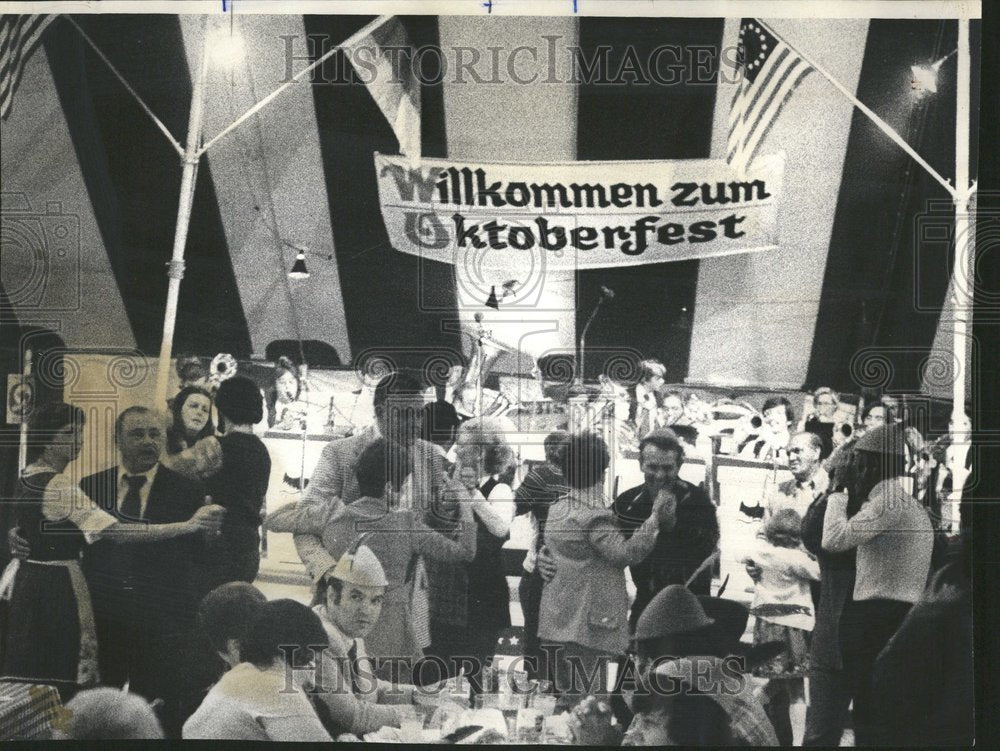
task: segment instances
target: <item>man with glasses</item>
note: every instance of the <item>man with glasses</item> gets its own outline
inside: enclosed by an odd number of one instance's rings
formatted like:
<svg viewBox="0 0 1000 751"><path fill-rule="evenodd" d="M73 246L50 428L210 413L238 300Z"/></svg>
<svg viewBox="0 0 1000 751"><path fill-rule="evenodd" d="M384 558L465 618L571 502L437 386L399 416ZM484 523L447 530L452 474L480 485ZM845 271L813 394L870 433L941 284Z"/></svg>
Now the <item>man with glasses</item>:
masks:
<svg viewBox="0 0 1000 751"><path fill-rule="evenodd" d="M764 522L781 508L792 508L802 517L816 497L826 492L829 482L829 476L822 466L823 439L811 431L802 431L792 436L787 446L788 466L794 478L771 487L764 504L765 508Z"/></svg>

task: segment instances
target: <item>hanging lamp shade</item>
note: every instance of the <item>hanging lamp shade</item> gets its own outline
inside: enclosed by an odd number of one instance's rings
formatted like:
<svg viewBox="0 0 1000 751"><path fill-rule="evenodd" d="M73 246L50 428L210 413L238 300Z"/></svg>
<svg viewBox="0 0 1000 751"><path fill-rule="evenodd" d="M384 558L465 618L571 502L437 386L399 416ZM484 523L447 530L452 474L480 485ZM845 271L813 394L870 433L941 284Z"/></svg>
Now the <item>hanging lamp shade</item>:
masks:
<svg viewBox="0 0 1000 751"><path fill-rule="evenodd" d="M496 294L495 290L495 286L491 286L491 290L489 295L485 303L486 306L498 310L499 308L499 303Z"/></svg>
<svg viewBox="0 0 1000 751"><path fill-rule="evenodd" d="M309 273L306 266L304 252L299 251L292 267L288 274L289 278L294 279L304 279L309 278Z"/></svg>

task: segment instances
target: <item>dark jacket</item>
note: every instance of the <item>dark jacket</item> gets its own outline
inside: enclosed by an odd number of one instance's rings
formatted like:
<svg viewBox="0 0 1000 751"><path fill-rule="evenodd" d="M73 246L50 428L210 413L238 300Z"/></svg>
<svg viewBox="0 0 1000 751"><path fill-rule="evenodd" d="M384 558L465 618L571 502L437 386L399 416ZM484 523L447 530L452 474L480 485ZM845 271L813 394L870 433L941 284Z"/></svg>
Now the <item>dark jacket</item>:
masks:
<svg viewBox="0 0 1000 751"><path fill-rule="evenodd" d="M659 534L654 550L640 563L629 567L637 591L629 622L633 628L645 606L663 588L672 584L684 584L704 560L715 551L719 538L719 527L715 507L702 489L678 478L675 482L675 494L677 498L676 523L672 531ZM613 507L616 520L628 537L652 513L653 501L643 485L625 491L616 498ZM690 589L697 594L709 594L712 570L709 566L692 582Z"/></svg>
<svg viewBox="0 0 1000 751"><path fill-rule="evenodd" d="M539 533L535 542L536 548L540 548L544 539L544 533L549 507L561 497L569 492L561 471L548 461L532 468L515 492L516 515L533 513L538 523Z"/></svg>
<svg viewBox="0 0 1000 751"><path fill-rule="evenodd" d="M85 548L82 564L92 599L95 615L164 631L182 630L193 625L198 600L201 565L204 559L204 540L201 534L190 534L163 541L135 544L122 544L104 538ZM143 519L151 523L174 523L188 520L203 503L205 494L201 486L160 464L150 489ZM135 521L121 517L117 495L119 466L83 478L80 488L104 509L123 521Z"/></svg>
<svg viewBox="0 0 1000 751"><path fill-rule="evenodd" d="M974 741L974 677L971 595L959 562L946 566L933 576L922 599L915 604L877 659L873 677L884 743L906 747L971 746ZM956 587L954 596L943 594L946 583Z"/></svg>

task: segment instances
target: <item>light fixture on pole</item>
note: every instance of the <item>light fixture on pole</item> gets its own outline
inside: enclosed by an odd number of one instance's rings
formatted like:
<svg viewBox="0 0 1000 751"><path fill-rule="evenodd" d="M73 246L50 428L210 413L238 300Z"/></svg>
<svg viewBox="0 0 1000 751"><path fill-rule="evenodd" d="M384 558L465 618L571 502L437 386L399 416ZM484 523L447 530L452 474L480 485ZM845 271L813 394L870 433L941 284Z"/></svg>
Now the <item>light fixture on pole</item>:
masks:
<svg viewBox="0 0 1000 751"><path fill-rule="evenodd" d="M221 27L211 32L207 40L212 63L221 68L227 70L233 69L245 59L245 46L243 38L231 24L229 30Z"/></svg>
<svg viewBox="0 0 1000 751"><path fill-rule="evenodd" d="M932 63L921 65L915 65L911 66L911 86L916 96L920 98L928 94L937 92L937 81L939 70L946 60L958 52L957 49Z"/></svg>

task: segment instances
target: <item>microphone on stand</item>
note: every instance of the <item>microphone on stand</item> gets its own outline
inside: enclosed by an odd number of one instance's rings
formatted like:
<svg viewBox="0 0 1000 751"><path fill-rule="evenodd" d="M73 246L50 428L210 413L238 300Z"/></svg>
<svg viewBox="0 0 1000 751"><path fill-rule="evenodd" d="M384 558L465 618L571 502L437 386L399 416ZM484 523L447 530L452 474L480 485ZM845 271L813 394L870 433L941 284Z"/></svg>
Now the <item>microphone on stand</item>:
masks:
<svg viewBox="0 0 1000 751"><path fill-rule="evenodd" d="M579 341L579 348L578 369L576 382L582 385L584 380L585 348L585 341L586 335L601 306L604 301L613 299L615 294L608 286L600 285L601 296L598 300L583 329Z"/></svg>

